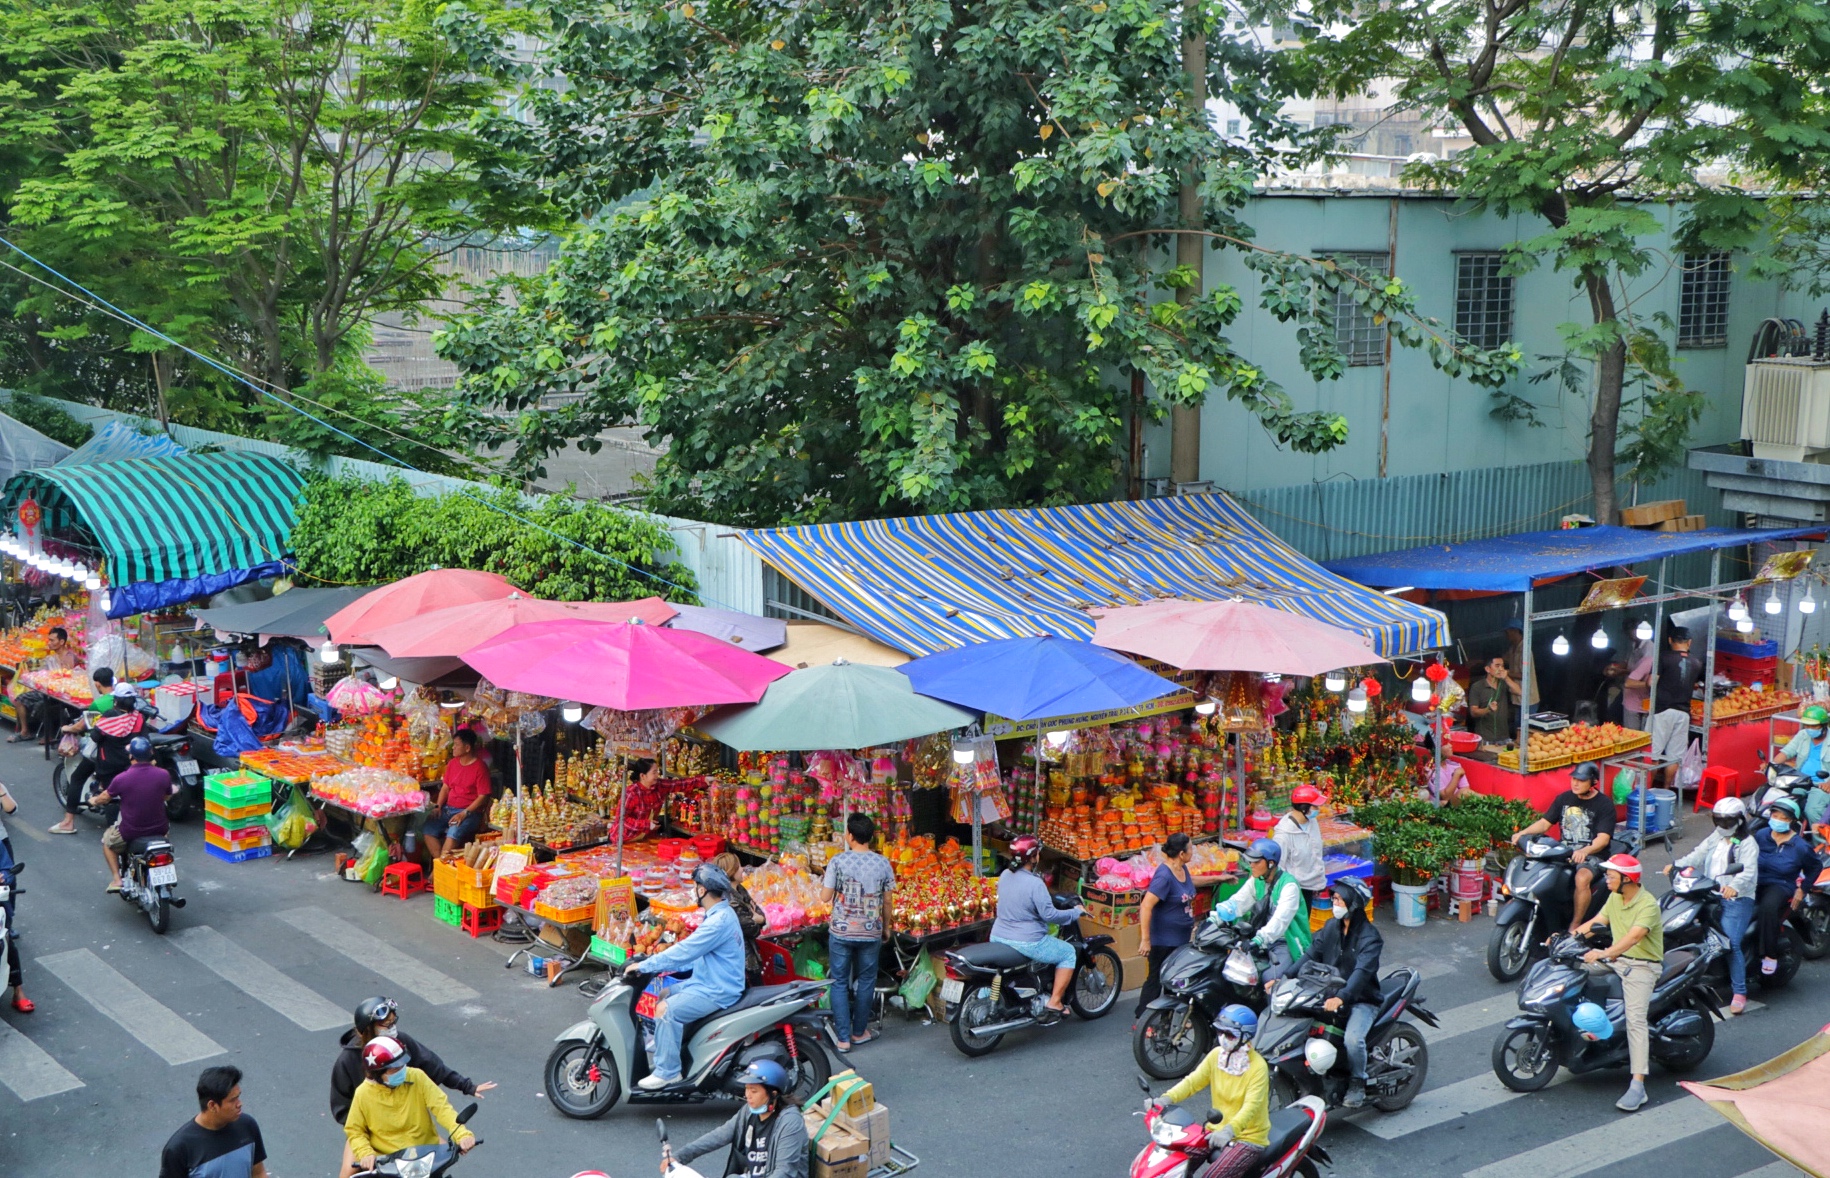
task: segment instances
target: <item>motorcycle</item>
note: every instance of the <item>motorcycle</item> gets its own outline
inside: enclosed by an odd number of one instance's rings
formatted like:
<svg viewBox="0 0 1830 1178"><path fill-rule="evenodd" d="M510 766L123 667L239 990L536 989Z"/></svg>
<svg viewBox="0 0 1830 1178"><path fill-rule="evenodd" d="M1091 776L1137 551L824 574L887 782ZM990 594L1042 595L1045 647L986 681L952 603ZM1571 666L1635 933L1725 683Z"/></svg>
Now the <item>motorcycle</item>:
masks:
<svg viewBox="0 0 1830 1178"><path fill-rule="evenodd" d="M1206 1118L1196 1118L1181 1109L1160 1109L1150 1096L1148 1082L1140 1076L1138 1083L1145 1093L1145 1106L1142 1114L1151 1143L1142 1150L1132 1164L1129 1178L1194 1178L1212 1154L1231 1140L1231 1130L1222 1126L1218 1132L1210 1133L1207 1125L1220 1119L1219 1111L1210 1109ZM1269 1142L1251 1178L1287 1178L1291 1175L1319 1178L1318 1162L1332 1167L1332 1157L1317 1143L1326 1123L1326 1108L1319 1098L1307 1097L1270 1114Z"/></svg>
<svg viewBox="0 0 1830 1178"><path fill-rule="evenodd" d="M1561 1066L1576 1074L1629 1065L1622 981L1611 969L1591 974L1581 958L1593 943L1567 934L1556 938L1546 960L1536 963L1518 991L1522 1014L1508 1021L1494 1042L1490 1059L1497 1078L1512 1091L1533 1092L1548 1086ZM1648 1011L1650 1057L1671 1072L1691 1071L1706 1059L1714 1044L1714 1020L1719 1017L1716 994L1708 979L1714 960L1727 957L1728 944L1718 931L1710 930L1700 945L1668 950ZM1585 1001L1602 1006L1614 1028L1607 1039L1590 1040L1574 1025L1574 1010Z"/></svg>
<svg viewBox="0 0 1830 1178"><path fill-rule="evenodd" d="M1486 957L1488 969L1496 981L1516 982L1535 958L1542 957L1549 934L1568 929L1573 922L1576 866L1571 846L1545 835L1532 836L1508 866L1500 894L1503 900L1490 937ZM1592 918L1606 902L1607 889L1597 876L1591 891L1589 909L1582 920ZM1633 855L1634 840L1623 832L1609 850Z"/></svg>
<svg viewBox="0 0 1830 1178"><path fill-rule="evenodd" d="M138 905L145 914L156 934L164 934L169 928L171 908L184 908L186 901L174 894L178 882L174 846L162 836L133 840L121 858L121 889L118 893L123 901Z"/></svg>
<svg viewBox="0 0 1830 1178"><path fill-rule="evenodd" d="M1820 771L1813 775L1807 775L1790 766L1781 766L1771 762L1762 750L1759 755L1763 775L1767 783L1749 812L1756 814L1761 812L1773 801L1781 797L1790 797L1798 806L1802 814L1811 789L1830 779L1830 771Z"/></svg>
<svg viewBox="0 0 1830 1178"><path fill-rule="evenodd" d="M1323 1003L1346 982L1334 968L1313 961L1300 966L1295 976L1275 982L1254 1043L1271 1068L1272 1109L1294 1105L1303 1097L1321 1097L1329 1108L1339 1106L1351 1081L1351 1069L1343 1046L1347 1007L1328 1013ZM1428 1073L1428 1049L1421 1029L1403 1016L1407 1013L1433 1028L1439 1021L1416 994L1422 978L1410 967L1400 967L1381 979L1378 1011L1366 1038L1367 1064L1366 1101L1383 1111L1394 1112L1407 1107L1423 1089ZM1312 1052L1311 1043L1322 1045Z"/></svg>
<svg viewBox="0 0 1830 1178"><path fill-rule="evenodd" d="M1134 1060L1147 1075L1158 1080L1176 1079L1188 1073L1212 1048L1212 1020L1223 1006L1237 1003L1262 1012L1267 999L1261 980L1272 964L1272 956L1252 944L1252 931L1233 924L1219 924L1210 920L1198 924L1189 943L1170 953L1161 966L1162 995L1148 1004L1132 1032Z"/></svg>
<svg viewBox="0 0 1830 1178"><path fill-rule="evenodd" d="M1014 948L991 941L944 950L946 977L942 984L942 997L947 1006L950 1035L957 1050L970 1057L980 1057L995 1049L1006 1033L1044 1024L1043 1009L1052 989L1055 966L1032 960ZM1116 1006L1122 985L1122 964L1107 935L1083 936L1077 920L1061 929L1061 935L1076 951L1075 972L1067 993L1068 1006L1076 1016L1088 1021L1103 1017ZM1055 896L1057 907L1073 907L1071 900Z"/></svg>
<svg viewBox="0 0 1830 1178"><path fill-rule="evenodd" d="M179 788L166 801L167 818L173 822L183 821L202 808L202 776L200 763L191 755L190 737L183 733L147 734L154 751L154 764L166 770ZM92 738L85 737L78 757L62 759L53 769L52 784L53 793L60 806L70 812L70 781L75 769L74 761L94 761L97 754ZM115 810L112 804L99 809L92 806L90 799L104 789L97 773L90 773L81 787L79 796L75 798L77 812L98 813L107 824L114 822Z"/></svg>
<svg viewBox="0 0 1830 1178"><path fill-rule="evenodd" d="M1800 907L1791 914L1790 923L1798 937L1802 955L1808 960L1818 960L1830 952L1830 867L1825 867L1813 878L1804 883L1805 895ZM1820 827L1820 831L1830 828Z"/></svg>
<svg viewBox="0 0 1830 1178"><path fill-rule="evenodd" d="M1702 945L1711 935L1721 939L1725 951L1728 943L1722 924L1722 898L1715 880L1689 867L1673 872L1670 889L1660 901L1665 950ZM1748 978L1763 989L1776 989L1788 985L1799 970L1804 955L1800 937L1783 924L1779 932L1780 950L1777 969L1773 975L1763 974L1757 966L1761 956L1757 921L1750 921L1742 936L1741 945ZM1712 965L1709 981L1718 1005L1728 1002L1732 994L1728 971L1728 955L1726 951Z"/></svg>
<svg viewBox="0 0 1830 1178"><path fill-rule="evenodd" d="M750 988L735 1005L685 1026L682 1042L683 1079L678 1083L652 1092L634 1088L635 1082L650 1073L652 1028L643 1024L654 1016L658 999L619 973L607 984L588 1009L586 1018L561 1032L545 1066L546 1093L562 1114L580 1120L603 1116L627 1092L630 1103L659 1101L700 1103L712 1098L741 1099L743 1091L733 1078L757 1059L773 1059L793 1080L784 1096L798 1105L808 1100L829 1080L833 1067L818 1039L827 1032L824 1013L816 1008L830 982L804 981Z"/></svg>
<svg viewBox="0 0 1830 1178"><path fill-rule="evenodd" d="M465 1153L449 1141L431 1145L411 1147L379 1157L372 1169L357 1172L354 1178L442 1178ZM466 1124L478 1110L477 1103L471 1103L456 1115L457 1124ZM478 1135L472 1148L482 1145L484 1140Z"/></svg>

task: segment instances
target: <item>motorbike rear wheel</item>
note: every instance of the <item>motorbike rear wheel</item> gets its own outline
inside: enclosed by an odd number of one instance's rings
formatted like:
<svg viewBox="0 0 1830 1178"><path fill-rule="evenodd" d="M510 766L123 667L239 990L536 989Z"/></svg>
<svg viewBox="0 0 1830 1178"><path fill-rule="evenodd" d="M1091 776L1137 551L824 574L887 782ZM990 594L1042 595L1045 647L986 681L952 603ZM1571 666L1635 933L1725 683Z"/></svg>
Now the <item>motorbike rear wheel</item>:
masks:
<svg viewBox="0 0 1830 1178"><path fill-rule="evenodd" d="M1830 905L1807 903L1800 913L1800 923L1803 927L1799 934L1800 947L1803 957L1808 960L1820 959L1830 952Z"/></svg>
<svg viewBox="0 0 1830 1178"><path fill-rule="evenodd" d="M1147 1010L1144 1018L1136 1023L1132 1038L1134 1058L1140 1069L1156 1080L1179 1079L1191 1072L1212 1047L1212 1029L1199 1009L1191 1007L1185 1010L1173 1008ZM1178 1020L1182 1025L1179 1040L1171 1037Z"/></svg>
<svg viewBox="0 0 1830 1178"><path fill-rule="evenodd" d="M154 890L152 904L145 906L145 911L154 933L161 935L167 932L170 922L170 906L166 895Z"/></svg>
<svg viewBox="0 0 1830 1178"><path fill-rule="evenodd" d="M1760 959L1757 951L1748 957L1746 973L1748 979L1764 990L1781 989L1790 984L1801 966L1803 957L1800 938L1790 927L1783 924L1779 931L1780 950L1776 972L1769 976L1760 970Z"/></svg>
<svg viewBox="0 0 1830 1178"><path fill-rule="evenodd" d="M982 996L976 990L963 996L957 1005L949 1025L950 1035L955 1046L963 1055L976 1058L987 1054L996 1048L1003 1038L1002 1034L980 1037L972 1029L998 1020L996 1007L988 996Z"/></svg>
<svg viewBox="0 0 1830 1178"><path fill-rule="evenodd" d="M1494 1042L1491 1055L1492 1066L1496 1075L1508 1089L1519 1092L1533 1092L1545 1088L1556 1075L1560 1067L1553 1045L1548 1041L1550 1033L1547 1027L1535 1026L1504 1029Z"/></svg>
<svg viewBox="0 0 1830 1178"><path fill-rule="evenodd" d="M1406 1107L1422 1092L1428 1074L1428 1053L1427 1044L1420 1030L1408 1022L1400 1020L1394 1022L1367 1044L1369 1071L1376 1071L1382 1068L1409 1065L1412 1069L1408 1077L1389 1092L1372 1099L1371 1103L1385 1112L1396 1112Z"/></svg>
<svg viewBox="0 0 1830 1178"><path fill-rule="evenodd" d="M1116 1005L1122 988L1123 976L1122 963L1114 950L1103 946L1090 952L1088 962L1077 970L1067 996L1070 1009L1082 1020L1098 1019L1109 1013Z"/></svg>
<svg viewBox="0 0 1830 1178"><path fill-rule="evenodd" d="M1495 927L1490 937L1487 952L1487 965L1491 975L1497 980L1506 983L1516 982L1524 973L1531 960L1531 949L1526 940L1527 923L1515 922L1511 924Z"/></svg>
<svg viewBox="0 0 1830 1178"><path fill-rule="evenodd" d="M805 1104L826 1085L833 1071L831 1062L821 1043L811 1034L796 1036L795 1047L798 1057L797 1067L791 1072L793 1081L783 1100L791 1100L796 1106ZM778 1036L764 1041L777 1044L786 1055L787 1049L786 1039Z"/></svg>
<svg viewBox="0 0 1830 1178"><path fill-rule="evenodd" d="M1715 1021L1708 1010L1703 1010L1701 1033L1697 1038L1688 1041L1688 1049L1666 1056L1653 1053L1653 1057L1667 1071L1679 1073L1693 1070L1704 1062L1712 1051L1715 1034Z"/></svg>
<svg viewBox="0 0 1830 1178"><path fill-rule="evenodd" d="M620 1096L620 1081L614 1060L600 1043L569 1040L556 1044L545 1065L544 1074L547 1097L562 1114L573 1119L592 1119L600 1117L616 1104Z"/></svg>

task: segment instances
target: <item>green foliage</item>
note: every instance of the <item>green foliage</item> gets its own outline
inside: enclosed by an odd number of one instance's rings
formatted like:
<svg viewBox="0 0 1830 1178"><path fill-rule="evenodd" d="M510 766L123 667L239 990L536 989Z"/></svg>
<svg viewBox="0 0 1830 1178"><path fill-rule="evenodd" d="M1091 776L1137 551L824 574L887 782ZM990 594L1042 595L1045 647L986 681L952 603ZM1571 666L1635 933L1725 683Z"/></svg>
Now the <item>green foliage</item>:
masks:
<svg viewBox="0 0 1830 1178"><path fill-rule="evenodd" d="M1354 822L1374 832L1374 853L1392 872L1397 882L1421 886L1456 860L1482 857L1491 849L1505 844L1512 834L1535 820L1538 814L1525 802L1466 792L1455 806L1438 807L1426 800L1408 799L1361 804L1354 808Z"/></svg>
<svg viewBox="0 0 1830 1178"><path fill-rule="evenodd" d="M634 420L665 446L650 497L659 510L748 524L1081 501L1112 490L1130 369L1148 377L1148 414L1224 398L1248 408L1280 444L1308 453L1340 446L1349 426L1339 413L1304 412L1226 337L1243 301L1227 286L1190 298L1192 273L1169 267L1177 231L1201 232L1260 272L1265 307L1304 330L1303 364L1320 379L1344 370L1328 326L1331 295L1343 289L1446 368L1482 381L1504 379L1519 357L1462 348L1416 315L1404 284L1254 247L1236 214L1261 170L1306 136L1276 115L1284 87L1276 64L1248 37L1209 29L1207 89L1247 112L1255 141L1228 145L1191 106L1181 62L1181 5L1167 1L803 3L537 0L552 29L542 85L525 97L545 182L585 225L542 279L504 282L498 297L439 336L439 348L466 371L454 417L481 446L511 448L522 472L575 439L589 448L602 428ZM1184 229L1178 198L1186 178L1198 186L1198 229Z"/></svg>
<svg viewBox="0 0 1830 1178"><path fill-rule="evenodd" d="M291 541L301 574L332 584L381 583L443 566L497 571L528 592L555 601L606 601L661 596L677 602L696 603L696 582L690 570L666 558L673 545L666 531L653 522L601 504L556 495L530 499L509 488L417 497L404 481L314 478L304 491Z"/></svg>
<svg viewBox="0 0 1830 1178"><path fill-rule="evenodd" d="M18 421L57 441L74 448L81 447L93 434L93 426L78 420L62 408L41 397L16 391L3 404L4 412Z"/></svg>

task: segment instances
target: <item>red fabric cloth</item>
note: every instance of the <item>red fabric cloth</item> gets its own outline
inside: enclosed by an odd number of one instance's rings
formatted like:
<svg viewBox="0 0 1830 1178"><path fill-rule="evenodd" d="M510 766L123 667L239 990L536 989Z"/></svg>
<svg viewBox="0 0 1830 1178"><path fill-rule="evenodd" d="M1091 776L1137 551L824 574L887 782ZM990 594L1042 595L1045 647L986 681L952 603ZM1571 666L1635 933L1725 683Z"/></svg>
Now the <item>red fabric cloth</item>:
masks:
<svg viewBox="0 0 1830 1178"><path fill-rule="evenodd" d="M1449 758L1463 767L1469 787L1476 792L1526 801L1541 814L1558 794L1570 788L1572 766L1540 772L1522 774L1490 762L1459 756Z"/></svg>
<svg viewBox="0 0 1830 1178"><path fill-rule="evenodd" d="M450 760L444 770L443 778L446 788L446 805L466 809L481 796L489 792L491 787L487 762L479 756L468 766L456 758Z"/></svg>

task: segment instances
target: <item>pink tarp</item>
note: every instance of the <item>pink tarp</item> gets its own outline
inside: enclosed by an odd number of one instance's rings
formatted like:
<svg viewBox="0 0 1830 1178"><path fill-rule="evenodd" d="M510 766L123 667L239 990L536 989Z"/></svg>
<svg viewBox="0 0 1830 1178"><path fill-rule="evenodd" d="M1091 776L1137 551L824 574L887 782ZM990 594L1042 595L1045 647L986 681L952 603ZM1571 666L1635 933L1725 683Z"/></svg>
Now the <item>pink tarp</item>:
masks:
<svg viewBox="0 0 1830 1178"><path fill-rule="evenodd" d="M1830 1178L1830 1140L1822 1130L1830 1120L1830 1027L1826 1027L1810 1040L1773 1059L1747 1070L1707 1082L1681 1082L1682 1086L1759 1143L1793 1165L1818 1178Z"/></svg>
<svg viewBox="0 0 1830 1178"><path fill-rule="evenodd" d="M675 617L676 611L658 596L627 602L557 602L515 594L505 597L435 610L388 626L368 629L365 634L367 643L381 647L394 657L457 657L516 625L541 621L582 620L605 622L628 622L636 618L649 625L663 625Z"/></svg>
<svg viewBox="0 0 1830 1178"><path fill-rule="evenodd" d="M369 592L327 618L324 625L334 643L370 645L366 632L411 619L434 610L481 601L497 600L521 592L514 584L498 574L466 569L437 569L402 579Z"/></svg>
<svg viewBox="0 0 1830 1178"><path fill-rule="evenodd" d="M1147 657L1184 670L1232 671L1312 676L1331 670L1388 661L1374 651L1368 635L1236 598L1228 601L1192 601L1172 598L1140 605L1099 611L1092 641L1097 645Z"/></svg>

